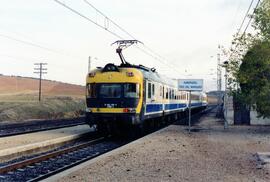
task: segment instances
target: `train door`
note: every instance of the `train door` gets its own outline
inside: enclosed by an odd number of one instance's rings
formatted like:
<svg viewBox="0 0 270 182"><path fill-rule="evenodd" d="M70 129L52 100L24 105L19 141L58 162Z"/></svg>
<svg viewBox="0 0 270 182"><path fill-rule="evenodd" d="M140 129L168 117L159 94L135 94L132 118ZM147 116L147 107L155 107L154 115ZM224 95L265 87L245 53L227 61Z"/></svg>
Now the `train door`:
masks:
<svg viewBox="0 0 270 182"><path fill-rule="evenodd" d="M141 117L141 121L144 121L144 117L146 110L146 101L147 97L146 99L147 95L147 81L145 80L144 79L142 88L143 90L143 96L142 94L143 100L142 109L140 117Z"/></svg>

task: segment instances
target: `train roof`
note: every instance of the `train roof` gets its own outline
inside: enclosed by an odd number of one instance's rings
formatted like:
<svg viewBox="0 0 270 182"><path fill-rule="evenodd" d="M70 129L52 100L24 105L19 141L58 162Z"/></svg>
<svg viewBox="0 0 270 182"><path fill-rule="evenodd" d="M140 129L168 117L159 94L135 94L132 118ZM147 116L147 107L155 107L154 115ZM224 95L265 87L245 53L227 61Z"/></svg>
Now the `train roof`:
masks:
<svg viewBox="0 0 270 182"><path fill-rule="evenodd" d="M121 65L117 67L122 68L132 68L137 69L141 71L144 77L145 78L149 80L157 82L168 85L169 86L173 87L177 87L177 81L176 79L172 79L158 73L155 68L149 68L142 65L137 65L125 64L121 64Z"/></svg>
<svg viewBox="0 0 270 182"><path fill-rule="evenodd" d="M92 72L103 72L106 68L112 66L116 68L114 69L135 69L139 71L143 74L144 78L148 80L160 83L167 85L171 87L177 88L178 84L178 83L177 79L168 78L167 76L159 74L156 70L152 68L148 68L142 65L138 65L122 64L118 66L111 63L109 63L103 67L96 67L98 68L91 71ZM199 92L193 92L194 94L199 93L203 93L198 91Z"/></svg>

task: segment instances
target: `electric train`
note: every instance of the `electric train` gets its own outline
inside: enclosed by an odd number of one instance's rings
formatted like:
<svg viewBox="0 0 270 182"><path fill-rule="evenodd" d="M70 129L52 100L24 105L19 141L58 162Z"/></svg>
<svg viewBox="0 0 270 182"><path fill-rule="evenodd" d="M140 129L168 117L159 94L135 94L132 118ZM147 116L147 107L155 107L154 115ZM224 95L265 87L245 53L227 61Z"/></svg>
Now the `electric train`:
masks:
<svg viewBox="0 0 270 182"><path fill-rule="evenodd" d="M191 99L191 110L204 110L207 106L207 97L205 93L201 92L192 92L191 96L187 91L179 91L177 87L177 80L168 78L159 74L155 69L151 69L140 65L132 65L125 61L121 53L122 49L120 45L117 50L117 51L123 64L117 65L109 63L101 69L100 67L90 71L87 76L86 83L86 121L91 126L96 126L99 131L109 133L117 131L124 131L128 129L137 127L142 128L151 123L159 124L177 119L178 119L187 115L189 96Z"/></svg>

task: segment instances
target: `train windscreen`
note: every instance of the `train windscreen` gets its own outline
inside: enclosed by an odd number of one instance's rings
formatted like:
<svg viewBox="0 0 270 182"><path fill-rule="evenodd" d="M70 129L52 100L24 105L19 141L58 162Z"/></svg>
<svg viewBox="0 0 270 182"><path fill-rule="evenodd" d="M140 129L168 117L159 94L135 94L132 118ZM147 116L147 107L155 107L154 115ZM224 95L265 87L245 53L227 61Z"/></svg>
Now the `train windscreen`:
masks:
<svg viewBox="0 0 270 182"><path fill-rule="evenodd" d="M100 92L99 94L100 98L121 98L121 84L100 84Z"/></svg>

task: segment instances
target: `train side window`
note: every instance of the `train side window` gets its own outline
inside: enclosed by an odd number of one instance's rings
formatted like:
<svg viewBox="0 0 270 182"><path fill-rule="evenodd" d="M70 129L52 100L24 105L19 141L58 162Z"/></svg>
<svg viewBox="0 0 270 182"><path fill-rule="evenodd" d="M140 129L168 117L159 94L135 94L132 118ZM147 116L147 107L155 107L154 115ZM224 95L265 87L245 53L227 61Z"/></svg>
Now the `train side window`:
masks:
<svg viewBox="0 0 270 182"><path fill-rule="evenodd" d="M165 90L164 85L163 87L162 96L164 100Z"/></svg>
<svg viewBox="0 0 270 182"><path fill-rule="evenodd" d="M163 94L162 93L162 86L160 86L160 96L161 98Z"/></svg>
<svg viewBox="0 0 270 182"><path fill-rule="evenodd" d="M166 99L168 99L168 88L166 88Z"/></svg>
<svg viewBox="0 0 270 182"><path fill-rule="evenodd" d="M170 88L169 90L169 99L173 98L172 97L172 92Z"/></svg>
<svg viewBox="0 0 270 182"><path fill-rule="evenodd" d="M151 96L151 83L148 83L148 97L150 100Z"/></svg>
<svg viewBox="0 0 270 182"><path fill-rule="evenodd" d="M152 94L154 97L155 93L155 84L152 84Z"/></svg>

